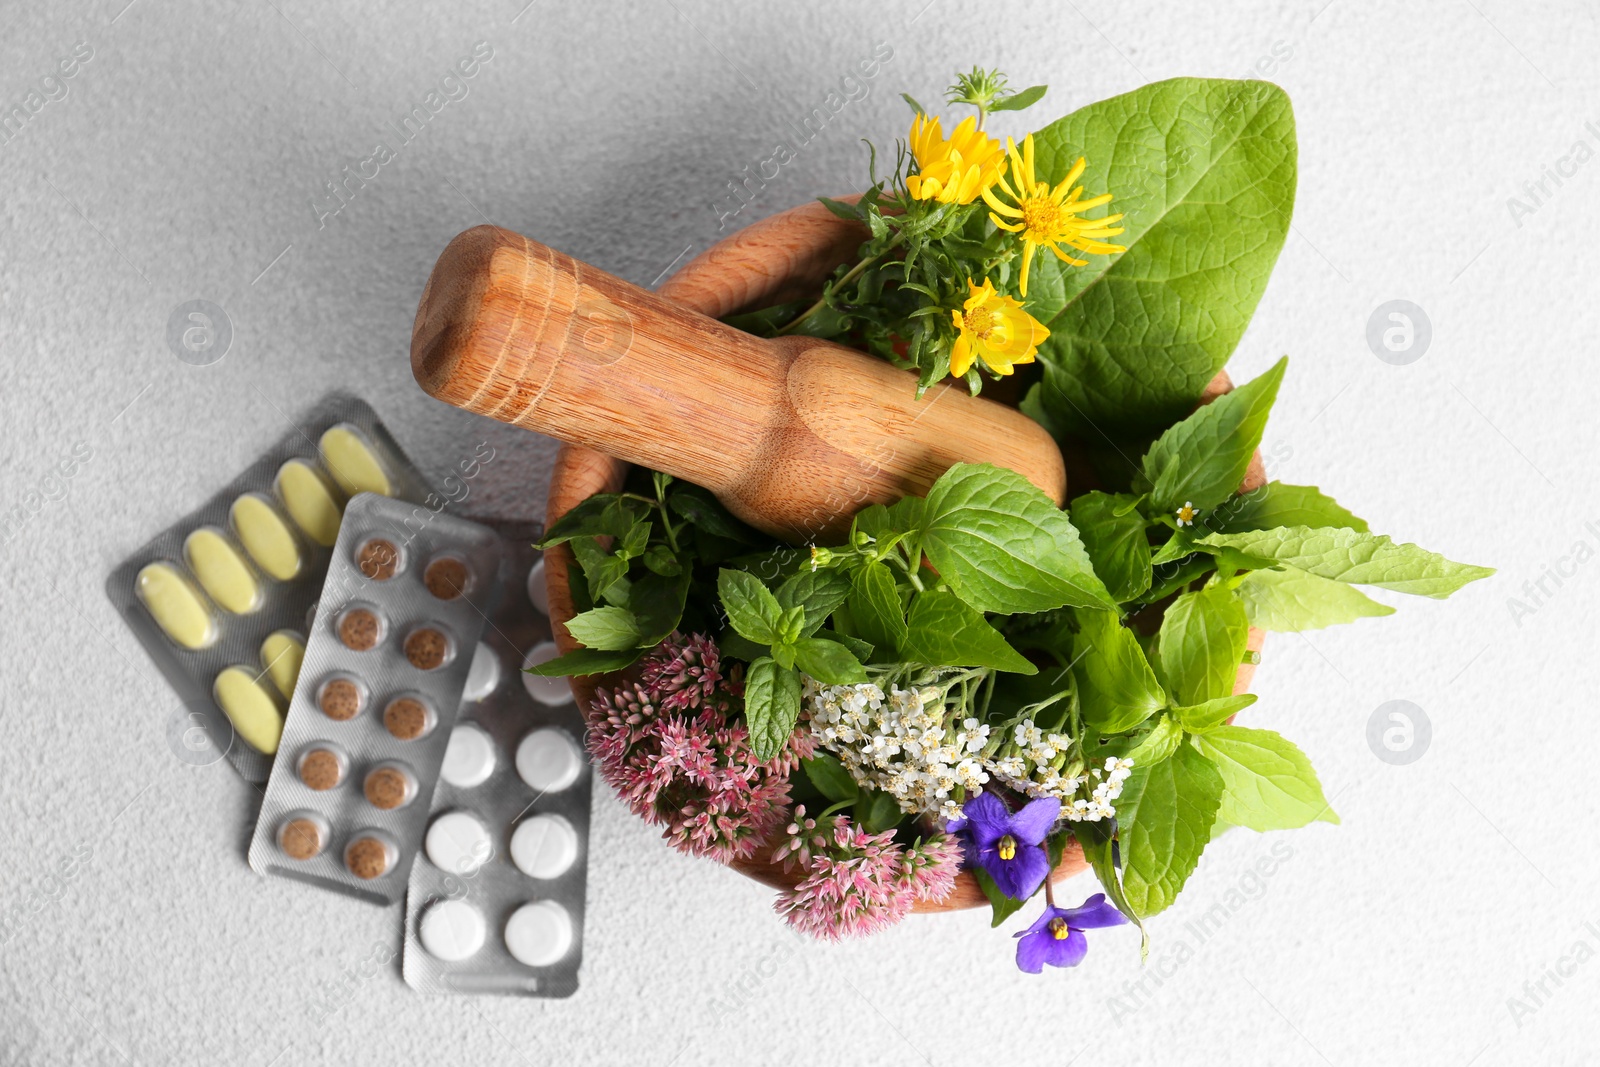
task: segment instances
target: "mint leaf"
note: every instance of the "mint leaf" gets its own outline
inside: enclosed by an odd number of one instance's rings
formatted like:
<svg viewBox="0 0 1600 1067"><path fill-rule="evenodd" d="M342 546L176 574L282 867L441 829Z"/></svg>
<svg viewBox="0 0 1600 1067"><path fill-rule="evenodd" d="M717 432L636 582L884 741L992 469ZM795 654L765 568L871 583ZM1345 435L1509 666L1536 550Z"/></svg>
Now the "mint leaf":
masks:
<svg viewBox="0 0 1600 1067"><path fill-rule="evenodd" d="M1115 734L1131 729L1165 706L1167 699L1133 632L1121 624L1115 613L1089 610L1076 612L1080 628L1073 643L1074 673L1078 686L1083 721L1103 734Z"/></svg>
<svg viewBox="0 0 1600 1067"><path fill-rule="evenodd" d="M1341 527L1367 532L1367 524L1315 487L1293 485L1272 481L1227 503L1215 512L1209 525L1223 532L1234 532L1269 529L1282 526Z"/></svg>
<svg viewBox="0 0 1600 1067"><path fill-rule="evenodd" d="M653 646L666 639L678 626L684 611L691 575L685 570L670 577L650 572L632 583L628 596L627 606L635 616L640 635L638 645Z"/></svg>
<svg viewBox="0 0 1600 1067"><path fill-rule="evenodd" d="M1192 734L1202 734L1225 725L1228 719L1256 702L1257 698L1254 694L1243 694L1236 696L1227 696L1212 699L1197 705L1174 707L1171 712L1183 729Z"/></svg>
<svg viewBox="0 0 1600 1067"><path fill-rule="evenodd" d="M1081 495L1070 503L1070 515L1096 574L1101 578L1113 600L1120 602L1132 600L1149 589L1152 576L1151 568L1152 552L1147 538L1145 518L1131 505L1138 499L1133 496L1092 491Z"/></svg>
<svg viewBox="0 0 1600 1067"><path fill-rule="evenodd" d="M826 685L844 685L864 683L867 679L865 668L843 644L825 638L807 637L799 640L793 645L795 664L800 670Z"/></svg>
<svg viewBox="0 0 1600 1067"><path fill-rule="evenodd" d="M1184 743L1167 759L1146 768L1135 767L1117 803L1123 890L1130 907L1141 917L1154 916L1172 903L1193 871L1207 842L1223 796L1224 784L1218 768L1192 746Z"/></svg>
<svg viewBox="0 0 1600 1067"><path fill-rule="evenodd" d="M1150 85L1083 108L1034 134L1037 178L1059 182L1080 155L1088 158L1081 181L1087 195L1114 194L1105 211L1123 213L1125 233L1110 240L1129 248L1119 256L1086 256L1090 265L1074 268L1042 254L1034 258L1028 296L1029 310L1052 331L1039 353L1045 377L1031 394L1057 423L1077 435L1099 438L1096 427L1112 428L1129 437L1158 430L1184 417L1234 349L1251 318L1288 231L1296 184L1296 126L1286 93L1266 82L1179 78Z"/></svg>
<svg viewBox="0 0 1600 1067"><path fill-rule="evenodd" d="M829 802L853 801L857 796L859 787L837 757L829 753L820 751L816 755L800 762L807 777Z"/></svg>
<svg viewBox="0 0 1600 1067"><path fill-rule="evenodd" d="M983 667L1029 675L1037 673L1037 667L1010 646L1003 636L978 612L953 593L941 590L929 590L915 596L911 604L906 635L901 644L901 653L906 661L940 666Z"/></svg>
<svg viewBox="0 0 1600 1067"><path fill-rule="evenodd" d="M603 651L617 651L635 648L642 643L644 636L634 613L624 608L612 606L602 606L576 615L566 623L570 634L588 648Z"/></svg>
<svg viewBox="0 0 1600 1067"><path fill-rule="evenodd" d="M1158 676L1174 701L1181 705L1192 705L1231 695L1247 639L1248 625L1243 607L1232 591L1218 584L1194 593L1181 594L1165 611L1157 640L1155 660Z"/></svg>
<svg viewBox="0 0 1600 1067"><path fill-rule="evenodd" d="M827 569L812 570L804 569L781 584L776 593L776 601L781 608L787 610L797 606L803 610L803 625L801 633L808 636L816 631L845 599L851 590L851 577L843 571Z"/></svg>
<svg viewBox="0 0 1600 1067"><path fill-rule="evenodd" d="M1200 543L1235 548L1251 555L1267 558L1334 581L1385 588L1400 592L1442 599L1472 581L1492 575L1494 569L1456 563L1411 543L1397 544L1388 537L1344 528L1316 528L1293 526L1260 531L1211 534L1199 539Z"/></svg>
<svg viewBox="0 0 1600 1067"><path fill-rule="evenodd" d="M905 639L907 631L905 612L893 574L888 565L880 562L869 562L856 569L852 578L851 592L847 603L852 620L861 637L872 644L883 658L893 658Z"/></svg>
<svg viewBox="0 0 1600 1067"><path fill-rule="evenodd" d="M800 713L802 688L799 675L793 670L781 667L770 657L762 657L751 664L745 682L745 713L752 751L757 760L766 761L775 758L787 742L794 729Z"/></svg>
<svg viewBox="0 0 1600 1067"><path fill-rule="evenodd" d="M1223 725L1198 737L1196 743L1219 771L1225 786L1218 815L1226 822L1259 831L1297 828L1318 820L1337 824L1340 820L1328 804L1308 758L1293 744L1273 731Z"/></svg>
<svg viewBox="0 0 1600 1067"><path fill-rule="evenodd" d="M580 502L553 524L536 546L543 550L580 537L624 537L635 524L645 505L611 494L597 494Z"/></svg>
<svg viewBox="0 0 1600 1067"><path fill-rule="evenodd" d="M585 647L566 653L553 659L526 669L526 673L544 677L558 677L607 673L628 667L644 654L644 648L630 648L622 650L601 650Z"/></svg>
<svg viewBox="0 0 1600 1067"><path fill-rule="evenodd" d="M961 599L979 611L1013 613L1041 612L1064 606L1111 607L1115 604L1097 575L1070 519L1043 492L1015 472L989 464L956 464L937 481L926 496L920 531L922 549L942 578Z"/></svg>
<svg viewBox="0 0 1600 1067"><path fill-rule="evenodd" d="M1151 502L1159 512L1171 512L1188 502L1201 511L1212 509L1237 493L1263 432L1288 362L1281 358L1268 372L1197 409L1194 413L1167 429L1150 448L1143 460L1143 473L1151 484Z"/></svg>
<svg viewBox="0 0 1600 1067"><path fill-rule="evenodd" d="M1354 587L1299 570L1252 571L1241 580L1236 591L1251 624L1274 632L1297 632L1350 623L1364 617L1375 617L1393 614L1395 609L1371 599Z"/></svg>
<svg viewBox="0 0 1600 1067"><path fill-rule="evenodd" d="M779 639L779 628L782 622L783 610L774 596L759 579L745 571L720 569L718 579L718 593L723 606L735 631L748 640L764 645L773 643Z"/></svg>

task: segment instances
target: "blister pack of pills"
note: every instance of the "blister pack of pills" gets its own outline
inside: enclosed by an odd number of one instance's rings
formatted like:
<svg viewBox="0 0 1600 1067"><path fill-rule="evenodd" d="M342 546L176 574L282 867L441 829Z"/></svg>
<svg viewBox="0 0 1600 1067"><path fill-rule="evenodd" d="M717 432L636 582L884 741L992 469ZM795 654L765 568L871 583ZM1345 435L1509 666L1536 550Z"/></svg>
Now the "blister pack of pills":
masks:
<svg viewBox="0 0 1600 1067"><path fill-rule="evenodd" d="M327 573L249 852L249 863L257 872L308 881L379 905L398 901L427 823L430 802L482 633L500 595L501 538L484 526L419 505L362 493L349 500Z"/></svg>
<svg viewBox="0 0 1600 1067"><path fill-rule="evenodd" d="M590 769L581 744L583 721L564 678L537 678L521 669L556 656L544 610L543 568L539 553L531 547L540 530L503 526L505 555L500 581L506 596L486 629L475 668L446 752L421 855L412 866L406 909L403 974L408 984L425 993L494 994L564 997L575 993L582 956L590 817Z"/></svg>
<svg viewBox="0 0 1600 1067"><path fill-rule="evenodd" d="M271 449L207 502L147 543L112 572L105 587L112 601L178 695L184 711L168 720L175 751L200 763L222 752L245 779L260 783L268 778L303 654L309 611L318 599L349 496L362 492L422 502L428 494L423 480L365 401L335 394L324 399Z"/></svg>

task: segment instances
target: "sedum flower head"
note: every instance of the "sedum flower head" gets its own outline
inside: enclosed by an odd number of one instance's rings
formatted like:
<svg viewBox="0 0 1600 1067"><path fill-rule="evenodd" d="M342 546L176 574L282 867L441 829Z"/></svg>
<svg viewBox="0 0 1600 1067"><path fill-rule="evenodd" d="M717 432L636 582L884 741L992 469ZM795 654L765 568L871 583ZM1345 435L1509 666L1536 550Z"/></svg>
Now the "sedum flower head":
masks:
<svg viewBox="0 0 1600 1067"><path fill-rule="evenodd" d="M961 310L951 311L958 335L951 351L950 371L956 378L966 374L976 360L980 360L994 373L1004 376L1013 373L1015 365L1034 361L1038 346L1049 337L1050 331L1030 315L1016 299L997 293L987 278L980 287L968 279L969 295Z"/></svg>
<svg viewBox="0 0 1600 1067"><path fill-rule="evenodd" d="M906 177L907 188L913 199L948 204L971 204L1001 177L1006 167L1006 156L999 141L979 130L973 117L964 118L945 140L940 118L918 114L913 121L909 137L910 148L917 164L917 173Z"/></svg>
<svg viewBox="0 0 1600 1067"><path fill-rule="evenodd" d="M1101 240L1122 233L1124 228L1116 225L1123 217L1120 213L1097 219L1082 218L1082 213L1110 202L1113 196L1108 193L1082 200L1083 188L1072 184L1080 178L1087 164L1081 156L1064 179L1054 187L1038 180L1035 173L1033 135L1027 135L1020 154L1014 141L1008 138L1007 150L1011 164L1011 183L1003 175L981 193L996 226L1020 236L1024 245L1019 290L1026 297L1030 265L1035 249L1045 246L1062 261L1075 266L1088 265L1086 260L1077 259L1062 250L1062 246L1093 254L1121 253L1127 249ZM996 192L1004 194L1011 202L1000 199Z"/></svg>

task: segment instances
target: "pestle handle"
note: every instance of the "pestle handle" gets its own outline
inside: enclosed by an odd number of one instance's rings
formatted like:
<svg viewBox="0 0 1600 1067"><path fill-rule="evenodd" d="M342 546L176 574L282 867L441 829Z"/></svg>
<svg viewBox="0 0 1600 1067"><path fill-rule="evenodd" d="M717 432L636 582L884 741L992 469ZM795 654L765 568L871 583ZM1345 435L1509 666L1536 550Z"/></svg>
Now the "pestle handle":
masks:
<svg viewBox="0 0 1600 1067"><path fill-rule="evenodd" d="M1065 467L1053 439L1025 415L946 383L916 399L910 375L864 353L812 338L760 339L701 315L507 230L484 225L459 234L442 253L424 289L413 332L412 365L417 381L432 395L449 403L702 484L750 524L794 541L840 532L860 507L922 491L955 462L991 462L1017 470L1059 502L1065 495Z"/></svg>

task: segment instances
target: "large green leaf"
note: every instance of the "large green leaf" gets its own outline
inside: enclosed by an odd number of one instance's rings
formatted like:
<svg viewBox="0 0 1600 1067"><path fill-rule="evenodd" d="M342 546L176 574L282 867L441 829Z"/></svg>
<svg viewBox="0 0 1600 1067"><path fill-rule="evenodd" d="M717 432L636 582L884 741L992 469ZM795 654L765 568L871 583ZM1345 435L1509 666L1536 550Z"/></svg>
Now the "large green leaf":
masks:
<svg viewBox="0 0 1600 1067"><path fill-rule="evenodd" d="M761 657L751 664L745 683L745 711L752 751L758 760L765 761L777 756L793 731L801 709L802 685L799 674L795 671L781 666L769 657Z"/></svg>
<svg viewBox="0 0 1600 1067"><path fill-rule="evenodd" d="M1159 679L1178 705L1196 705L1232 694L1249 631L1244 608L1231 590L1223 586L1210 586L1198 592L1181 594L1166 610L1158 636L1155 663Z"/></svg>
<svg viewBox="0 0 1600 1067"><path fill-rule="evenodd" d="M1134 599L1149 588L1151 581L1151 550L1146 533L1146 522L1135 506L1136 497L1092 491L1081 495L1071 502L1070 514L1097 575L1102 579L1113 599L1120 603Z"/></svg>
<svg viewBox="0 0 1600 1067"><path fill-rule="evenodd" d="M893 659L907 632L905 610L893 575L888 565L880 562L868 562L858 567L854 573L848 605L851 617L861 637L872 644L880 658Z"/></svg>
<svg viewBox="0 0 1600 1067"><path fill-rule="evenodd" d="M941 590L932 590L916 595L911 604L906 635L901 644L901 653L907 661L941 666L982 667L1030 675L1037 673L1037 667L1010 646L1002 635L978 612L952 593Z"/></svg>
<svg viewBox="0 0 1600 1067"><path fill-rule="evenodd" d="M1268 529L1282 526L1343 527L1363 532L1368 530L1367 523L1312 486L1298 486L1272 481L1229 502L1214 513L1207 525L1223 532L1233 532Z"/></svg>
<svg viewBox="0 0 1600 1067"><path fill-rule="evenodd" d="M1317 528L1295 526L1232 534L1216 533L1198 539L1200 543L1234 548L1250 555L1270 559L1318 576L1347 584L1370 585L1405 593L1443 599L1470 582L1494 574L1493 569L1457 563L1414 544L1393 542L1389 537L1343 528Z"/></svg>
<svg viewBox="0 0 1600 1067"><path fill-rule="evenodd" d="M1240 582L1236 590L1250 623L1263 629L1276 632L1297 632L1350 623L1360 618L1393 614L1395 609L1373 600L1352 586L1297 570L1289 569L1277 571L1251 571Z"/></svg>
<svg viewBox="0 0 1600 1067"><path fill-rule="evenodd" d="M1115 734L1131 729L1165 706L1167 699L1133 632L1121 623L1114 612L1085 610L1076 612L1080 627L1073 644L1073 670L1078 685L1083 721L1104 734Z"/></svg>
<svg viewBox="0 0 1600 1067"><path fill-rule="evenodd" d="M1014 471L987 464L957 464L938 479L925 498L920 531L921 547L941 576L964 602L981 612L1038 613L1068 605L1110 608L1115 604L1097 575L1070 519L1043 492Z"/></svg>
<svg viewBox="0 0 1600 1067"><path fill-rule="evenodd" d="M1052 332L1039 354L1045 373L1034 397L1054 423L1080 436L1124 438L1161 429L1184 416L1233 351L1251 318L1287 234L1295 194L1297 153L1294 120L1288 97L1280 88L1265 82L1183 78L1164 81L1083 108L1034 134L1037 178L1059 182L1080 155L1088 160L1081 180L1087 194L1111 193L1116 199L1104 210L1124 213L1124 234L1112 239L1129 250L1116 256L1085 256L1090 265L1074 268L1047 254L1035 255L1027 303Z"/></svg>
<svg viewBox="0 0 1600 1067"><path fill-rule="evenodd" d="M1199 736L1195 742L1218 769L1225 785L1218 816L1228 823L1260 831L1297 828L1319 820L1337 824L1339 819L1328 803L1308 758L1294 745L1273 731L1232 726L1221 726Z"/></svg>
<svg viewBox="0 0 1600 1067"><path fill-rule="evenodd" d="M1218 813L1225 784L1217 768L1190 744L1181 744L1168 759L1142 769L1136 767L1117 803L1123 888L1127 902L1139 916L1149 918L1171 905L1197 864Z"/></svg>
<svg viewBox="0 0 1600 1067"><path fill-rule="evenodd" d="M1157 510L1168 513L1187 503L1202 511L1216 507L1237 492L1260 440L1288 362L1285 357L1262 375L1205 405L1168 429L1156 440L1143 459L1143 471L1151 486L1151 501Z"/></svg>

